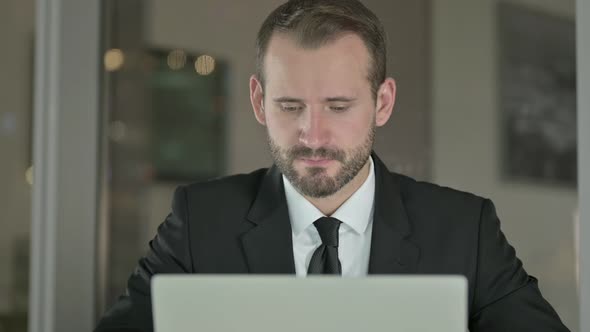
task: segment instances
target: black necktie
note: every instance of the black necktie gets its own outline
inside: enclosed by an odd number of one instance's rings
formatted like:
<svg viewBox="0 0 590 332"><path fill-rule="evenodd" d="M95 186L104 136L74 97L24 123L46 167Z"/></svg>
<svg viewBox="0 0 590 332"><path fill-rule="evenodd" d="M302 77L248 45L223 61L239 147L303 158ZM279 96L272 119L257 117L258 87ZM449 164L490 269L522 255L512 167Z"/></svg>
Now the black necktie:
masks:
<svg viewBox="0 0 590 332"><path fill-rule="evenodd" d="M314 225L318 231L322 241L322 243L315 251L312 256L308 269L308 274L334 274L341 275L341 265L338 256L338 248L339 242L338 231L341 222L337 219L328 217L322 217L314 222Z"/></svg>

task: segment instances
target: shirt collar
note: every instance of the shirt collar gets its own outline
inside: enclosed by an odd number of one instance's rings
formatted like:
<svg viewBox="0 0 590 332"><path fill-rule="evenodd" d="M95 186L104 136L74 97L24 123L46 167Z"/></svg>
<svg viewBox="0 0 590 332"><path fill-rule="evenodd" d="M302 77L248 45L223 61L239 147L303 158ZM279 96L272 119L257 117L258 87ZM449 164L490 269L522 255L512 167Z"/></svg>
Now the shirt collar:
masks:
<svg viewBox="0 0 590 332"><path fill-rule="evenodd" d="M374 164L371 156L370 159L369 175L360 188L331 215L338 219L351 228L357 233L362 234L366 229L369 223L373 209L374 196L375 192L375 185ZM296 190L283 174L284 189L293 232L296 237L318 219L325 216L325 215Z"/></svg>

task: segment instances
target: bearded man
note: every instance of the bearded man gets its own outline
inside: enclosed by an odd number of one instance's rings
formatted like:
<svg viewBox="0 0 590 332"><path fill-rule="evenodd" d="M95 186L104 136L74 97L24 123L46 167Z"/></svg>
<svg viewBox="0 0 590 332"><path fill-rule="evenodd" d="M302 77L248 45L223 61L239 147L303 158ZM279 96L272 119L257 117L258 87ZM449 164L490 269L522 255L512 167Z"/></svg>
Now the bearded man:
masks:
<svg viewBox="0 0 590 332"><path fill-rule="evenodd" d="M275 164L271 168L180 187L175 192L171 212L159 228L148 252L129 279L127 293L105 314L96 331L152 331L150 278L157 273L260 274L290 274L294 275L329 274L356 277L377 274L460 274L468 279L470 331L568 331L548 302L541 296L536 279L528 275L503 234L492 201L467 193L422 182L389 171L372 150L376 128L385 125L392 113L396 95L396 81L386 76L386 53L383 27L375 15L357 0L291 0L274 10L263 23L257 38L257 67L249 82L251 102L256 120L266 128L269 148Z"/></svg>

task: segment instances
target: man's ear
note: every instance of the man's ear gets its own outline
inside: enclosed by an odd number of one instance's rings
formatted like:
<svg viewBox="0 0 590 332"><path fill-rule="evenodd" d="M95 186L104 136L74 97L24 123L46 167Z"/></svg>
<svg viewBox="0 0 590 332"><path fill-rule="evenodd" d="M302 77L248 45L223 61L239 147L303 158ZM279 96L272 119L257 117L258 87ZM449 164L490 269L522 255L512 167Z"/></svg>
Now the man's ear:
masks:
<svg viewBox="0 0 590 332"><path fill-rule="evenodd" d="M262 85L255 75L251 75L249 83L250 93L250 98L256 120L262 125L266 125L266 121L264 109L264 94L262 89Z"/></svg>
<svg viewBox="0 0 590 332"><path fill-rule="evenodd" d="M376 116L375 118L376 126L380 127L386 124L392 114L396 96L396 81L392 78L386 78L384 82L381 85L377 93L376 100Z"/></svg>

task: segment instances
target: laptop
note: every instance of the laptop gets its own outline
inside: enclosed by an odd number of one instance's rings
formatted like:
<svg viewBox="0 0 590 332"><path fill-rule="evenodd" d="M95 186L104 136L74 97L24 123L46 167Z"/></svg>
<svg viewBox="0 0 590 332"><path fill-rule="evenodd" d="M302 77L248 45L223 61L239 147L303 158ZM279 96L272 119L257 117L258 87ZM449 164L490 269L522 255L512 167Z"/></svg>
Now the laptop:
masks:
<svg viewBox="0 0 590 332"><path fill-rule="evenodd" d="M347 278L323 276L301 278L291 276L235 275L156 275L152 280L152 304L155 332L175 332L196 331L219 332L300 332L331 331L340 332L391 331L412 332L416 331L459 332L467 331L467 280L461 276L371 276L364 278Z"/></svg>

